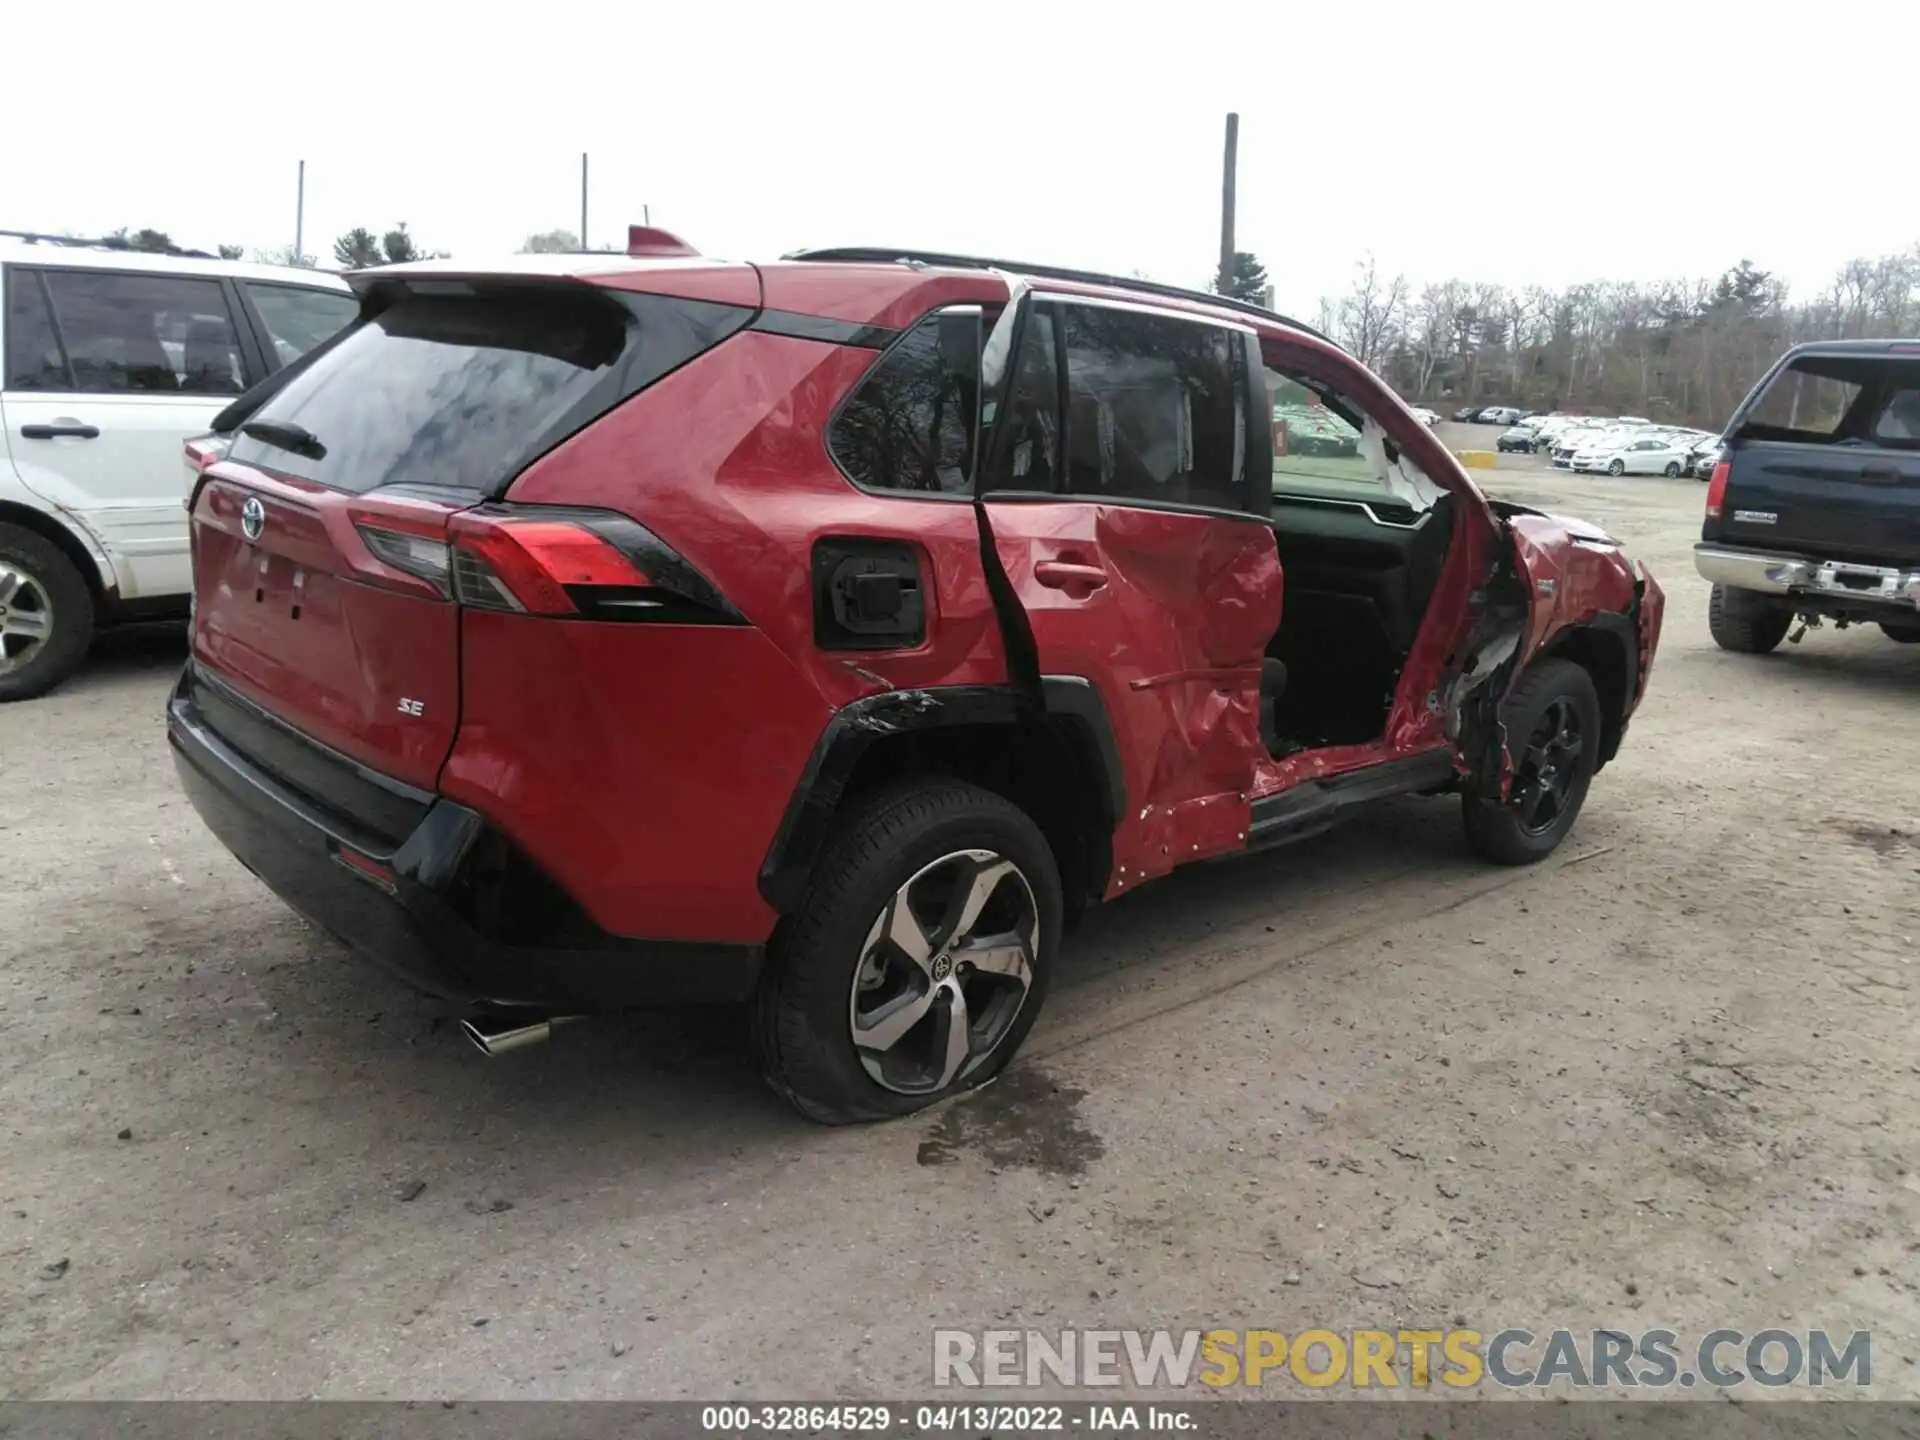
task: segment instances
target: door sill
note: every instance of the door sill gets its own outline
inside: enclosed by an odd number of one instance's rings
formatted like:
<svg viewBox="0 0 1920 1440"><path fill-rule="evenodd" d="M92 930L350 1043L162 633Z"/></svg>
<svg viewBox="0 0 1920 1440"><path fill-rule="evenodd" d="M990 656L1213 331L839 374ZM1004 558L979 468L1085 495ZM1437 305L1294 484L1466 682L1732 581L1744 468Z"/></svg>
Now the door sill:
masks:
<svg viewBox="0 0 1920 1440"><path fill-rule="evenodd" d="M1451 747L1442 748L1348 771L1333 776L1309 780L1252 802L1248 836L1248 849L1261 848L1304 838L1327 828L1364 807L1381 800L1433 788L1451 779L1454 773Z"/></svg>

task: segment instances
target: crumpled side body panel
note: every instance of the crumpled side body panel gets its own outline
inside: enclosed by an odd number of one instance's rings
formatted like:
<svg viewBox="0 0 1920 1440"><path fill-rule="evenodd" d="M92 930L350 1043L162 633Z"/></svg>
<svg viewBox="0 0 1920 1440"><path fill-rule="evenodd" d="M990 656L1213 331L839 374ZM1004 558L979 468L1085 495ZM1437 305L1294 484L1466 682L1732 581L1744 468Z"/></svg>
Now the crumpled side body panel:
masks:
<svg viewBox="0 0 1920 1440"><path fill-rule="evenodd" d="M1243 847L1248 826L1248 781L1265 754L1258 725L1260 668L1267 643L1280 625L1283 582L1272 531L1259 521L1223 523L1220 517L1086 503L1023 502L989 505L997 551L1034 631L1046 671L1082 675L1098 687L1115 728L1130 804L1115 832L1112 895L1177 865ZM1050 563L1097 567L1105 581L1097 587L1052 585L1040 577Z"/></svg>

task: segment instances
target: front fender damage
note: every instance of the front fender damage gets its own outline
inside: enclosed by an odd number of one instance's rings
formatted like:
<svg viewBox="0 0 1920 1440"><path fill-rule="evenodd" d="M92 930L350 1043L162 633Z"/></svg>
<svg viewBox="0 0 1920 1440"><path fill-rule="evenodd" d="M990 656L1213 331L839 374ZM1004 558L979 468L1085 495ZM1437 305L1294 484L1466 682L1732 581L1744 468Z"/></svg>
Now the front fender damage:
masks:
<svg viewBox="0 0 1920 1440"><path fill-rule="evenodd" d="M1456 772L1468 792L1505 801L1512 781L1513 765L1501 716L1502 703L1511 689L1523 656L1522 648L1530 627L1531 607L1508 547L1487 587L1474 591L1467 602L1472 622L1458 662L1441 689L1447 737L1453 743ZM1502 537L1511 546L1510 535Z"/></svg>

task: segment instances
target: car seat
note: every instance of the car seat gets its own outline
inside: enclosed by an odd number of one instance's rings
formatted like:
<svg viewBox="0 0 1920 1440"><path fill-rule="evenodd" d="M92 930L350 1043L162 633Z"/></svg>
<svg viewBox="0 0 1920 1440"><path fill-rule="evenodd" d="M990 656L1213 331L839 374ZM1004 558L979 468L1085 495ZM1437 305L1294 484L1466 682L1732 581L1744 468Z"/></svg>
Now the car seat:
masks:
<svg viewBox="0 0 1920 1440"><path fill-rule="evenodd" d="M196 320L189 325L184 345L182 391L201 394L236 394L242 389L237 379L232 340L228 327L216 320Z"/></svg>

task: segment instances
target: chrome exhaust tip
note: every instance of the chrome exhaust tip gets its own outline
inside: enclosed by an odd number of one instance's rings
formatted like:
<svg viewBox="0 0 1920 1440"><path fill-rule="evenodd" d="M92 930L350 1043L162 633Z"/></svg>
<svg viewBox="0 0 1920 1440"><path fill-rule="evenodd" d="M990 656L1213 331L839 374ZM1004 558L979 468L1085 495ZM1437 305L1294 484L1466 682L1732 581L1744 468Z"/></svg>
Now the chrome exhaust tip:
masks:
<svg viewBox="0 0 1920 1440"><path fill-rule="evenodd" d="M554 1027L574 1018L570 1016L544 1016L532 1021L508 1015L487 1014L461 1020L461 1031L484 1055L494 1057L550 1040Z"/></svg>

